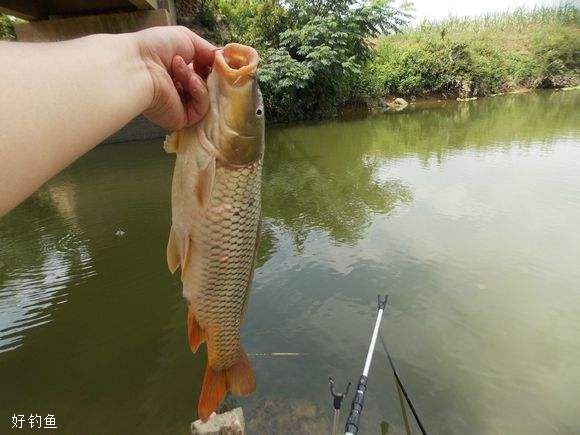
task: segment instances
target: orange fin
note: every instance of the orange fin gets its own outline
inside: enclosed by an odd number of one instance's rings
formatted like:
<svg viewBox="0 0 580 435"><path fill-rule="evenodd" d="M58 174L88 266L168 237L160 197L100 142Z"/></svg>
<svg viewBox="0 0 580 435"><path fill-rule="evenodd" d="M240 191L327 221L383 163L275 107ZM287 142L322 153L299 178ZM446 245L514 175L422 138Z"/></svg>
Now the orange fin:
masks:
<svg viewBox="0 0 580 435"><path fill-rule="evenodd" d="M254 391L256 387L256 382L254 373L251 367L247 356L244 350L240 347L240 356L238 361L233 366L226 370L227 386L228 389L232 394L245 396L248 395Z"/></svg>
<svg viewBox="0 0 580 435"><path fill-rule="evenodd" d="M198 349L201 344L205 341L204 333L196 319L195 314L192 308L188 306L188 315L187 319L188 333L188 339L191 350L195 353Z"/></svg>
<svg viewBox="0 0 580 435"><path fill-rule="evenodd" d="M208 363L205 374L201 393L198 405L198 417L205 421L209 418L212 413L216 411L228 391L237 395L247 395L253 392L256 387L256 380L245 351L240 348L240 356L238 361L229 369L217 371L211 368Z"/></svg>
<svg viewBox="0 0 580 435"><path fill-rule="evenodd" d="M201 207L205 207L209 203L213 187L215 176L216 162L215 158L209 158L209 159L204 167L199 169L197 185L196 186L196 196L199 203Z"/></svg>
<svg viewBox="0 0 580 435"><path fill-rule="evenodd" d="M217 371L213 370L209 365L206 368L202 389L198 404L198 417L202 419L204 422L208 420L212 412L216 411L226 394L227 390L226 374L224 370Z"/></svg>
<svg viewBox="0 0 580 435"><path fill-rule="evenodd" d="M176 236L172 226L170 233L168 242L167 247L167 262L169 270L172 274L175 272L181 261L180 258L179 249L176 242Z"/></svg>

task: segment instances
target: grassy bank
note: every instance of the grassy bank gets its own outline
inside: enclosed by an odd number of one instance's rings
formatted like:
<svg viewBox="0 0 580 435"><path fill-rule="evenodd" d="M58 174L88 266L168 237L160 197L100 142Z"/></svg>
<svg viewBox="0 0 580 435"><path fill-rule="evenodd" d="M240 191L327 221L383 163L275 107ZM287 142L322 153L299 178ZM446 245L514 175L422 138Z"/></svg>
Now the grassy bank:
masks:
<svg viewBox="0 0 580 435"><path fill-rule="evenodd" d="M345 106L378 106L387 96L420 97L436 94L438 98L464 98L484 96L524 88L550 88L578 85L580 54L578 11L571 2L556 6L499 13L472 18L455 18L435 23L427 22L413 28L408 27L410 15L408 10L397 8L391 0L249 0L241 5L234 0L207 0L197 14L199 24L208 31L207 36L219 44L236 41L255 46L261 52L262 64L259 76L269 120L274 122L322 118L340 115Z"/></svg>
<svg viewBox="0 0 580 435"><path fill-rule="evenodd" d="M486 15L474 18L455 18L435 23L427 22L413 28L407 27L411 16L408 9L398 7L390 0L217 0L199 1L175 0L183 23L219 45L234 41L252 45L261 53L262 61L258 78L264 95L267 118L271 123L332 117L342 114L345 106L380 106L386 97L421 97L435 95L439 98L466 98L483 96L520 89L551 88L578 85L580 70L580 31L578 11L572 2L555 6ZM14 38L13 21L0 13L0 39Z"/></svg>
<svg viewBox="0 0 580 435"><path fill-rule="evenodd" d="M577 10L570 3L554 7L547 7L487 15L476 18L450 19L437 23L424 23L416 28L397 34L385 36L379 39L376 46L376 54L366 66L360 96L366 91L370 97L387 94L406 96L418 96L435 92L445 97L460 97L483 96L523 88L550 88L576 85L578 81L580 48Z"/></svg>

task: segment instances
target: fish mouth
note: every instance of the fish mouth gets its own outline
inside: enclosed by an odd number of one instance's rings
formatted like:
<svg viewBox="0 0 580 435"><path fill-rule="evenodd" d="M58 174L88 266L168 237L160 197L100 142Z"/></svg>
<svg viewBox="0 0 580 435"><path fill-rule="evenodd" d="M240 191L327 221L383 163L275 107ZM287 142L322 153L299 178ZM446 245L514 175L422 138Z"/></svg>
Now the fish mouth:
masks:
<svg viewBox="0 0 580 435"><path fill-rule="evenodd" d="M244 84L249 80L255 77L259 60L259 56L256 50L251 47L235 43L229 43L223 48L215 53L214 69L233 86L240 86Z"/></svg>

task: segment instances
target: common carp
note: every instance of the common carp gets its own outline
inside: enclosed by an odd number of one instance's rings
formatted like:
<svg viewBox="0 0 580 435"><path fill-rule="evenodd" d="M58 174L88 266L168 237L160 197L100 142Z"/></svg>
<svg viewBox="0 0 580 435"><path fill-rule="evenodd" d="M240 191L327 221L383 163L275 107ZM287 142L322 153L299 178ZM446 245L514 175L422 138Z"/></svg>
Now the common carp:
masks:
<svg viewBox="0 0 580 435"><path fill-rule="evenodd" d="M260 236L261 199L261 177L264 148L264 112L262 96L255 77L259 58L258 53L253 48L238 44L229 44L216 52L212 70L207 79L210 107L206 117L196 125L173 133L165 140L165 151L176 154L171 196L172 208L172 224L167 249L167 263L172 274L180 267L184 296L188 303L188 337L191 350L195 353L202 342L206 342L208 359L198 406L198 416L205 421L218 406L228 391L237 395L248 395L255 389L255 377L245 352L240 345L240 329L245 314Z"/></svg>

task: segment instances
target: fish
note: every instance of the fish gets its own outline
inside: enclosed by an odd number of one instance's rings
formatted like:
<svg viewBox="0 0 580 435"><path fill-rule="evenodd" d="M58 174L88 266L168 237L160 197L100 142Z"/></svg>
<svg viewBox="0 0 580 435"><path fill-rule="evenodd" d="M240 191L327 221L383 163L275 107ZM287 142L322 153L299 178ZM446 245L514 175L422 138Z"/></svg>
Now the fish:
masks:
<svg viewBox="0 0 580 435"><path fill-rule="evenodd" d="M187 325L189 345L194 354L204 341L207 347L207 363L198 404L198 417L206 422L228 392L237 395L248 395L256 389L255 374L240 343L240 329L244 319L260 241L261 199L261 179L265 142L265 127L263 99L256 78L259 55L252 47L231 43L215 52L215 60L206 81L210 103L206 116L197 125L174 132L165 139L164 147L167 152L176 154L171 192L172 222L167 248L167 264L172 274L180 267L183 293L188 305Z"/></svg>

